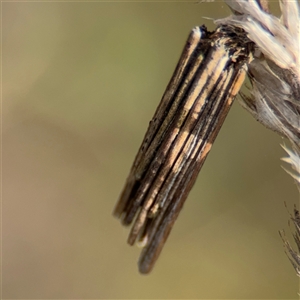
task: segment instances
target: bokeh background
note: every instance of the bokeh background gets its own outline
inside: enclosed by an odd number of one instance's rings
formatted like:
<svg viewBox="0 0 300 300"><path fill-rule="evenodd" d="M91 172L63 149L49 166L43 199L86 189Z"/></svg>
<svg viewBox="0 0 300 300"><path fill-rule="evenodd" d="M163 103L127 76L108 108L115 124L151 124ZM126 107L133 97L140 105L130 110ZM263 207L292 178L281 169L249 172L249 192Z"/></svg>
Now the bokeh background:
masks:
<svg viewBox="0 0 300 300"><path fill-rule="evenodd" d="M191 2L64 2L2 2L2 156L3 160L2 181L2 298L54 298L143 299L147 298L246 299L297 299L298 282L294 271L284 253L278 230L285 229L291 240L291 235L287 222L289 218L284 201L291 212L299 197L297 189L290 177L282 170L280 159L284 154L279 144L285 141L260 125L236 101L223 127L160 257L151 275L143 276L138 273L136 264L141 249L126 245L128 228L124 228L112 216L113 209L149 122L171 76L185 41L192 27L205 23L211 31L215 28L212 19L228 16L229 10L222 2L201 3Z"/></svg>

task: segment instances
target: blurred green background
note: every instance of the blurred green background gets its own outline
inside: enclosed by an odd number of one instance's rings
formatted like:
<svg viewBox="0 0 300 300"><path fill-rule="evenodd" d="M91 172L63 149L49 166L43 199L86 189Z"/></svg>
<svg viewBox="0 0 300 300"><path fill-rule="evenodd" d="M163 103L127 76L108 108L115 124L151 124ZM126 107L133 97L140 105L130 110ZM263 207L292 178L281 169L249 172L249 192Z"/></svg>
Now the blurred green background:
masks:
<svg viewBox="0 0 300 300"><path fill-rule="evenodd" d="M167 298L272 299L297 298L298 282L294 271L284 253L278 230L284 228L291 239L287 223L289 216L284 206L286 200L290 212L298 199L298 191L292 180L282 169L280 159L285 154L279 145L283 139L259 125L236 101L223 127L160 257L153 272L147 276L139 275L136 264L141 249L126 245L128 230L112 217L113 209L149 122L170 78L188 34L193 27L205 23L212 31L215 27L212 20L202 17L219 18L228 16L229 10L222 2L208 3L183 2L179 3L112 3L45 3L7 3L2 3L2 58L3 92L2 112L3 124L3 179L2 220L3 230L3 298L140 298Z"/></svg>

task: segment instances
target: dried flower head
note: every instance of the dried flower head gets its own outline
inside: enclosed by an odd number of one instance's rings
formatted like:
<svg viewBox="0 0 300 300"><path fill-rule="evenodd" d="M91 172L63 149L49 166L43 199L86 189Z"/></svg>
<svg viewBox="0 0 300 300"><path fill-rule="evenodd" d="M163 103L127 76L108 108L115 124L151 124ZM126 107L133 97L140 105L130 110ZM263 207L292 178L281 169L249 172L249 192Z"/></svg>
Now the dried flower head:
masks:
<svg viewBox="0 0 300 300"><path fill-rule="evenodd" d="M291 142L292 150L289 150L285 145L283 148L289 156L282 159L292 167L293 171L287 171L295 180L300 189L300 70L300 22L299 5L298 1L280 0L281 15L280 19L268 13L267 2L251 0L224 0L235 13L229 17L215 22L218 24L230 24L244 29L248 37L257 45L257 50L255 54L255 58L249 66L249 77L252 84L250 97L241 93L241 104L257 120L268 128L287 138Z"/></svg>
<svg viewBox="0 0 300 300"><path fill-rule="evenodd" d="M288 149L285 145L281 145L289 156L281 159L291 166L292 170L285 169L295 181L300 191L300 26L299 3L295 0L279 0L281 11L281 17L277 18L269 13L267 0L225 0L235 14L225 19L217 20L217 24L230 24L244 29L248 37L256 44L257 50L254 59L249 66L249 77L251 84L250 97L243 94L240 101L243 107L254 116L254 118L267 127L285 137L290 141L292 149ZM300 225L299 211L294 207L294 214L291 219L295 226L296 230L294 238L298 249L298 253L293 249L281 230L280 234L284 243L285 251L298 276L300 276Z"/></svg>

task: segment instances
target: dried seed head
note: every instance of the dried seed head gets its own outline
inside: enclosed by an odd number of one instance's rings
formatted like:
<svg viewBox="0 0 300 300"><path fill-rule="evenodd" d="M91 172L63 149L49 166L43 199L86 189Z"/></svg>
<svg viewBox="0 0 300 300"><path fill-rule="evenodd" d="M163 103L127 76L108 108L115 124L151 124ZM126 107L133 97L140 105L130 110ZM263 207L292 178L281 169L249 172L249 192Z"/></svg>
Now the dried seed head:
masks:
<svg viewBox="0 0 300 300"><path fill-rule="evenodd" d="M300 192L300 26L299 3L295 0L279 0L281 11L281 17L277 18L269 13L265 0L225 0L235 14L231 16L216 22L220 24L228 24L243 28L249 37L257 46L257 52L249 67L249 78L252 85L250 98L243 94L240 101L243 107L253 115L255 119L270 129L289 139L292 146L292 151L284 145L281 145L289 156L281 159L291 166L292 171L285 169L288 174L295 180ZM284 231L279 232L284 243L285 251L297 274L300 278L300 222L299 211L294 207L294 214L291 219L295 226L294 239L298 248L298 254L291 246L285 236Z"/></svg>
<svg viewBox="0 0 300 300"><path fill-rule="evenodd" d="M282 14L281 18L278 18L264 11L258 2L253 0L224 0L236 13L230 17L216 21L217 24L230 24L244 29L250 39L254 42L264 55L281 68L290 70L300 78L300 63L299 50L300 44L299 9L297 1L292 1L284 0L280 1Z"/></svg>
<svg viewBox="0 0 300 300"><path fill-rule="evenodd" d="M299 3L296 1L280 0L281 16L282 17L278 18L268 13L266 6L255 0L225 0L235 13L231 17L216 21L217 24L229 24L242 28L246 31L247 35L257 46L256 56L249 67L249 77L252 85L250 98L242 94L241 104L244 108L253 115L255 119L270 129L289 139L291 143L293 151L283 147L289 156L283 160L291 165L294 172L286 171L293 177L300 188L300 169L299 165L300 157L300 24Z"/></svg>

